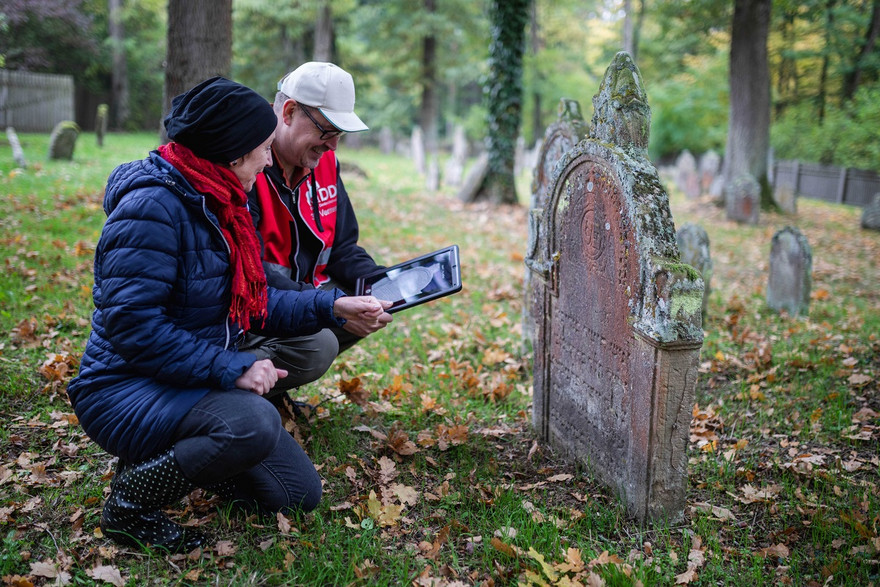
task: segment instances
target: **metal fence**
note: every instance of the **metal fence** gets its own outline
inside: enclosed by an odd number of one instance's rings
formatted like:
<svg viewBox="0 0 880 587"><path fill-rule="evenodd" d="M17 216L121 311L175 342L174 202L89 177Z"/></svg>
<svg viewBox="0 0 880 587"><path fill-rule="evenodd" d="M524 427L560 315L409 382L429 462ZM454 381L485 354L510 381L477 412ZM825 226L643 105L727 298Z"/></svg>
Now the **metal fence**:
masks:
<svg viewBox="0 0 880 587"><path fill-rule="evenodd" d="M50 132L59 121L74 119L74 86L73 77L69 75L43 74L6 70L0 69L0 130L12 125L18 132Z"/></svg>
<svg viewBox="0 0 880 587"><path fill-rule="evenodd" d="M798 196L863 207L869 204L880 190L880 176L872 171L793 161L776 161L773 170L774 192L787 191Z"/></svg>

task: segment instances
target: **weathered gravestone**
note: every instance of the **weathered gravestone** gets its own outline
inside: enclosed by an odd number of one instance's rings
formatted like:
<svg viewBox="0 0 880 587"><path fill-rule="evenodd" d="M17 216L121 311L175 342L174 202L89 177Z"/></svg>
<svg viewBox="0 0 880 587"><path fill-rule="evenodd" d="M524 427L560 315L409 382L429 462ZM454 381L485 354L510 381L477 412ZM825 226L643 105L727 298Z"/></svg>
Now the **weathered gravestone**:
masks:
<svg viewBox="0 0 880 587"><path fill-rule="evenodd" d="M419 126L415 126L412 131L411 138L411 151L413 160L418 173L424 175L426 172L425 148L422 130Z"/></svg>
<svg viewBox="0 0 880 587"><path fill-rule="evenodd" d="M13 155L13 159L17 167L23 168L27 168L27 162L20 142L14 127L10 126L6 128L6 136L12 150Z"/></svg>
<svg viewBox="0 0 880 587"><path fill-rule="evenodd" d="M391 154L394 150L394 138L392 130L386 126L381 128L378 135L379 139L379 145L380 151L384 154Z"/></svg>
<svg viewBox="0 0 880 587"><path fill-rule="evenodd" d="M50 136L49 145L49 158L55 160L70 160L72 159L75 146L80 130L79 126L73 121L60 121L54 128Z"/></svg>
<svg viewBox="0 0 880 587"><path fill-rule="evenodd" d="M451 156L447 161L444 170L444 183L449 186L454 187L459 187L462 183L464 166L467 159L468 149L467 140L465 130L462 125L456 125L453 134L453 140Z"/></svg>
<svg viewBox="0 0 880 587"><path fill-rule="evenodd" d="M726 214L727 219L746 224L757 224L759 220L760 202L760 183L750 174L741 174L730 183L724 186L724 195Z"/></svg>
<svg viewBox="0 0 880 587"><path fill-rule="evenodd" d="M861 219L861 227L865 229L880 231L880 193L875 194L871 203L870 203L864 208Z"/></svg>
<svg viewBox="0 0 880 587"><path fill-rule="evenodd" d="M684 193L687 198L692 199L696 198L700 196L700 179L697 172L697 164L693 155L686 148L678 157L676 163L676 182L678 189Z"/></svg>
<svg viewBox="0 0 880 587"><path fill-rule="evenodd" d="M534 283L543 285L543 310L535 338L533 419L540 437L587 464L595 476L617 491L638 521L680 518L684 510L687 481L686 451L702 336L700 317L703 284L695 269L680 263L667 195L647 154L650 112L638 69L626 52L617 53L593 99L594 111L589 137L564 154L555 171L541 220L544 265L532 262Z"/></svg>
<svg viewBox="0 0 880 587"><path fill-rule="evenodd" d="M109 108L107 104L101 104L97 107L95 127L97 143L99 147L103 147L104 138L107 131L109 112Z"/></svg>
<svg viewBox="0 0 880 587"><path fill-rule="evenodd" d="M588 126L582 116L579 103L573 100L562 98L558 106L558 119L546 129L534 169L528 221L528 238L526 254L526 272L524 284L525 300L523 311L523 332L524 342L528 345L534 345L535 324L543 320L544 304L543 305L544 287L543 281L532 285L531 274L533 270L540 272L548 260L544 258L545 240L546 236L540 232L541 221L548 198L548 192L557 164L561 159L563 154L572 148L582 139L586 137Z"/></svg>
<svg viewBox="0 0 880 587"><path fill-rule="evenodd" d="M767 290L767 305L776 312L784 310L793 316L808 313L812 280L812 256L811 247L801 232L792 227L785 227L773 236L771 246L769 276Z"/></svg>
<svg viewBox="0 0 880 587"><path fill-rule="evenodd" d="M685 223L677 230L676 239L682 262L695 268L700 272L704 285L701 315L703 323L706 320L709 296L711 292L710 284L713 270L713 266L710 254L710 243L708 235L704 228L696 224L690 223Z"/></svg>
<svg viewBox="0 0 880 587"><path fill-rule="evenodd" d="M720 171L721 161L720 155L713 150L709 150L702 155L699 162L699 168L700 188L701 194L705 194L709 193L712 185Z"/></svg>

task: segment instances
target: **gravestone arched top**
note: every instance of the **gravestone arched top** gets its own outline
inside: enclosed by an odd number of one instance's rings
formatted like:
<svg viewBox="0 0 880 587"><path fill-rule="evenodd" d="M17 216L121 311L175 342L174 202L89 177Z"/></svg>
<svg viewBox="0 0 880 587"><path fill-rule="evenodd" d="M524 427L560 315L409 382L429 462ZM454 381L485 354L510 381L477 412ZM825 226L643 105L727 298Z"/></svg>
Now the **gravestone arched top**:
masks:
<svg viewBox="0 0 880 587"><path fill-rule="evenodd" d="M616 54L611 64L607 69L598 92L593 98L594 111L589 136L597 141L610 143L625 149L633 149L646 152L649 141L651 113L639 70L628 53L623 51Z"/></svg>

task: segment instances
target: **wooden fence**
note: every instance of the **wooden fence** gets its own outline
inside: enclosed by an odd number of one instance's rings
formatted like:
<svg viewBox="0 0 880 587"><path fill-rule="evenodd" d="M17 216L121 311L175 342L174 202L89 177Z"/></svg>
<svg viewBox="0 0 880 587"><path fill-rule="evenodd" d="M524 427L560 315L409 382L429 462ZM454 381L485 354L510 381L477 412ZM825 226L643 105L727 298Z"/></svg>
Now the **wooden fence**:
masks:
<svg viewBox="0 0 880 587"><path fill-rule="evenodd" d="M798 196L863 207L872 201L875 194L880 193L880 176L872 171L793 161L777 161L773 167L773 183L775 192L787 191Z"/></svg>
<svg viewBox="0 0 880 587"><path fill-rule="evenodd" d="M41 74L0 69L0 131L11 125L17 132L50 132L59 121L74 119L74 86L73 77L69 75Z"/></svg>

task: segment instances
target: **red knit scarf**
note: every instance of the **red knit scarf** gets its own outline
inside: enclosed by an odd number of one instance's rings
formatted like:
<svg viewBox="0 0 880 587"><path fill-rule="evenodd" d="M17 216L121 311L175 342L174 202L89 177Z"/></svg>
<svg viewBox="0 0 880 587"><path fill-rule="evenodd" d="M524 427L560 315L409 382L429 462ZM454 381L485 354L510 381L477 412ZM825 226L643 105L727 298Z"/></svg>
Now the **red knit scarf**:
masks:
<svg viewBox="0 0 880 587"><path fill-rule="evenodd" d="M232 278L230 318L247 331L250 327L250 318L254 316L264 319L267 315L267 284L260 256L260 246L251 217L246 207L247 197L237 176L229 169L197 156L188 148L176 142L171 142L158 148L160 155L177 169L197 191L205 197L208 209L217 217L221 230L230 250L230 271Z"/></svg>

